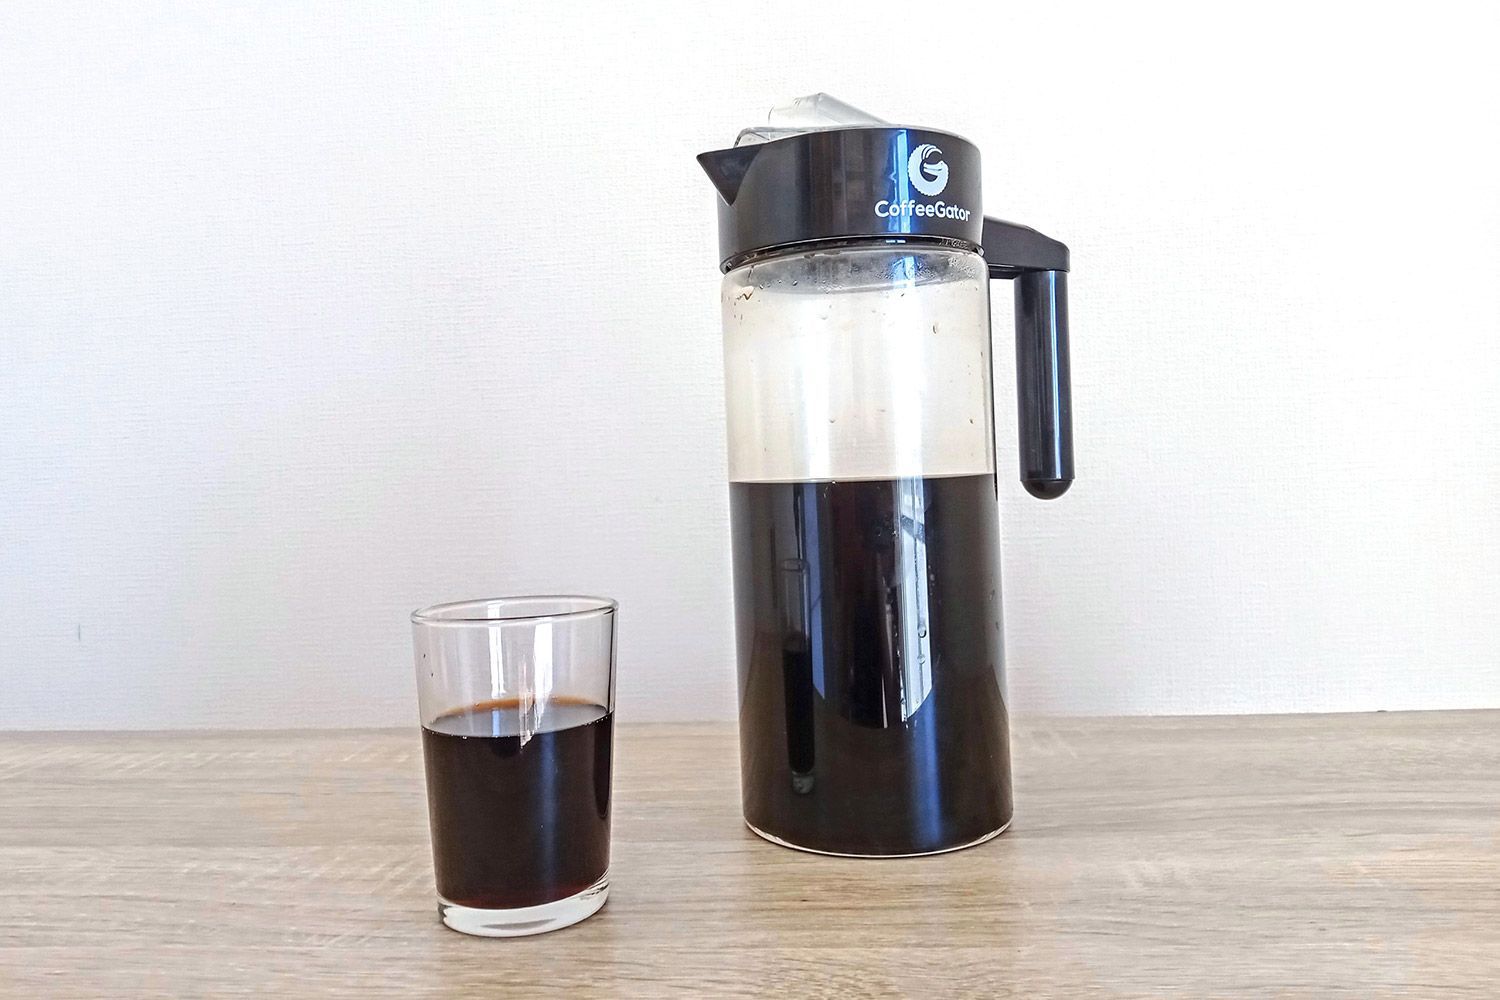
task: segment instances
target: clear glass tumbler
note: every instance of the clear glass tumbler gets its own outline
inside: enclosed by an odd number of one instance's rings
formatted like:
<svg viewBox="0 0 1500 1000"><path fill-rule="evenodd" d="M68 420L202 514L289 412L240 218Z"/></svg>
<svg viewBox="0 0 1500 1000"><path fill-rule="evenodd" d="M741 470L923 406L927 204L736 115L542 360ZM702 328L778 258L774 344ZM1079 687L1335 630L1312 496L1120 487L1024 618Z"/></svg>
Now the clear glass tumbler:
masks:
<svg viewBox="0 0 1500 1000"><path fill-rule="evenodd" d="M413 637L439 914L446 926L465 933L496 937L528 935L569 926L595 913L608 898L616 603L603 597L537 596L480 600L440 605L412 613Z"/></svg>

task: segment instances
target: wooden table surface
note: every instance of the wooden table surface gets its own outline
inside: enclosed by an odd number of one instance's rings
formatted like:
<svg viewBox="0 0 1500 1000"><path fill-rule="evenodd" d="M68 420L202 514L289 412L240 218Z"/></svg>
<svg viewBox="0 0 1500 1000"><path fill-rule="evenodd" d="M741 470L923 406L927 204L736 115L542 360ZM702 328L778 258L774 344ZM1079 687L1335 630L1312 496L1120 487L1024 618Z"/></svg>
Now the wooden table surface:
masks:
<svg viewBox="0 0 1500 1000"><path fill-rule="evenodd" d="M436 921L416 731L246 734L0 734L0 997L284 996L421 997L577 996L1500 997L1500 712L1017 722L1017 815L1012 831L988 845L940 857L883 861L832 859L776 848L750 835L739 820L734 729L726 725L621 726L617 758L612 899L598 916L572 929L528 939L474 940L447 930Z"/></svg>

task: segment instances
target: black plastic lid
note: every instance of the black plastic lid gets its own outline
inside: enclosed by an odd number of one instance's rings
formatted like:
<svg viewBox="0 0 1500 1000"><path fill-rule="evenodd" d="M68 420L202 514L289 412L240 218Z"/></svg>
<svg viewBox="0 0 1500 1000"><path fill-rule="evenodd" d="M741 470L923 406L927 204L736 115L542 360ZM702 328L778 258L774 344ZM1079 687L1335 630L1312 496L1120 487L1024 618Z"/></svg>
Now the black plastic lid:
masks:
<svg viewBox="0 0 1500 1000"><path fill-rule="evenodd" d="M927 129L887 126L861 126L805 132L762 143L702 153L697 159L718 190L721 269L726 271L759 252L802 243L857 238L930 238L960 241L978 250L983 230L979 151L972 143L950 133Z"/></svg>

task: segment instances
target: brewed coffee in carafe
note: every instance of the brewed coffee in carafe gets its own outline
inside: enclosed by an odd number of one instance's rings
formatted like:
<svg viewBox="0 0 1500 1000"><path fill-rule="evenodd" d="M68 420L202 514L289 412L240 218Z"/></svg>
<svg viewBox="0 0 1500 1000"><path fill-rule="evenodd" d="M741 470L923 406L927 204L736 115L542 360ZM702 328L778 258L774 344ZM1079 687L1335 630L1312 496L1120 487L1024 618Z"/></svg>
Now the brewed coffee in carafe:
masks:
<svg viewBox="0 0 1500 1000"><path fill-rule="evenodd" d="M1066 247L1034 231L981 215L978 149L948 132L888 125L822 96L799 100L766 128L747 130L735 146L698 157L718 191L724 347L744 813L750 828L775 843L824 853L882 856L934 853L982 842L1005 830L1012 813L1002 625L988 290L991 277L1015 279L1022 478L1029 492L1044 499L1061 495L1072 479L1066 344Z"/></svg>

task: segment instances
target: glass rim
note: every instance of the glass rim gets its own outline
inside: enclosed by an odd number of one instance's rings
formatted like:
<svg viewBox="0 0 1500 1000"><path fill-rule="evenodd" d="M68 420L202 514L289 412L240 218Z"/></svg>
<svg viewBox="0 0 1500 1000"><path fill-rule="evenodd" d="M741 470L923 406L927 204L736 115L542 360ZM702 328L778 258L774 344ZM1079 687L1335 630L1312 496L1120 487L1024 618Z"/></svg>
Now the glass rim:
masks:
<svg viewBox="0 0 1500 1000"><path fill-rule="evenodd" d="M418 625L444 627L485 627L567 620L579 620L616 613L619 603L611 598L590 595L568 594L540 594L505 596L440 603L413 611L410 616L411 623ZM527 613L521 608L545 602L555 605L578 605L569 609Z"/></svg>

